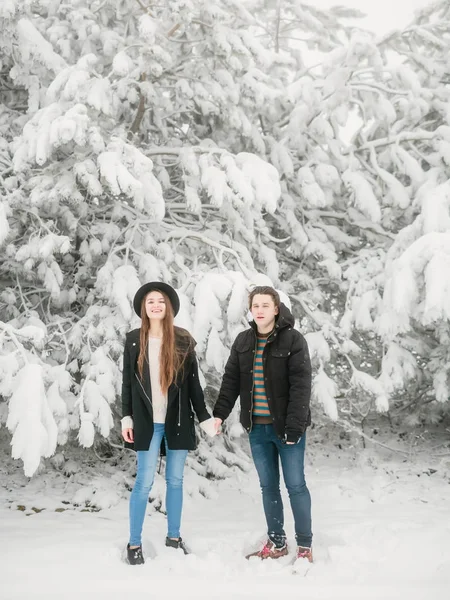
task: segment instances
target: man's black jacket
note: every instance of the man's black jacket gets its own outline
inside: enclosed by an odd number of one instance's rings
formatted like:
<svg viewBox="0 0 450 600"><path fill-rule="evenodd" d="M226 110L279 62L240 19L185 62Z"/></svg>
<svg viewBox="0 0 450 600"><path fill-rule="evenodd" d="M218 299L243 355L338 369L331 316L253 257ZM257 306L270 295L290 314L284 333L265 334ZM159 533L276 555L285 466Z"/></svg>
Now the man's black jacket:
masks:
<svg viewBox="0 0 450 600"><path fill-rule="evenodd" d="M281 304L275 327L268 339L263 354L263 366L266 395L274 427L279 438L285 441L297 442L311 423L310 408L311 384L311 364L306 340L294 327L294 318L286 306ZM219 396L213 412L214 416L224 420L228 417L235 404L237 397L240 396L240 422L248 432L252 427L253 389L253 377L254 361L257 342L256 325L253 321L251 327L238 335L231 349L230 356L226 365Z"/></svg>

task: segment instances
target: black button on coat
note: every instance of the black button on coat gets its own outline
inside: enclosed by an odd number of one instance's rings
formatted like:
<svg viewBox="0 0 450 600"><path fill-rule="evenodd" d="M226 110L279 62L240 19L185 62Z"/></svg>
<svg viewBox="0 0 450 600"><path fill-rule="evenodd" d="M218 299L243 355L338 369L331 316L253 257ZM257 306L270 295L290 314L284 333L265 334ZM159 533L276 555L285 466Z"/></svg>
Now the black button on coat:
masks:
<svg viewBox="0 0 450 600"><path fill-rule="evenodd" d="M168 403L165 424L165 433L169 449L177 449L194 450L196 446L196 438L194 422L194 411L200 423L210 418L204 399L204 395L199 380L197 359L194 351L195 341L189 336L190 344L185 349L187 354L182 372L168 390ZM127 333L123 357L122 412L123 416L132 416L134 426L134 445L125 444L135 450L148 450L154 432L152 397L148 359L144 360L143 377L141 381L138 370L137 363L139 352L140 328ZM176 343L183 344L184 336L180 336L180 328L175 327Z"/></svg>
<svg viewBox="0 0 450 600"><path fill-rule="evenodd" d="M285 441L297 442L311 423L310 405L311 387L311 364L306 340L294 327L294 318L286 306L281 304L274 331L269 335L263 354L263 364L265 391L274 427L279 438ZM247 431L251 431L252 423L253 391L253 367L257 342L256 325L253 321L251 327L238 335L231 349L230 356L226 365L219 396L213 411L214 416L225 420L233 408L238 396L240 396L240 422Z"/></svg>

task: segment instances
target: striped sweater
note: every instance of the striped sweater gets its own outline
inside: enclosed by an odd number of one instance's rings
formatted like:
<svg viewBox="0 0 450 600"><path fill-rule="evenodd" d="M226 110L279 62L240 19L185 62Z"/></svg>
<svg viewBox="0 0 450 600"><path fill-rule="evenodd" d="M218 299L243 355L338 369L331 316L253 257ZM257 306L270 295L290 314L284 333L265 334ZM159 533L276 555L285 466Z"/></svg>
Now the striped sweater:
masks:
<svg viewBox="0 0 450 600"><path fill-rule="evenodd" d="M257 335L257 343L253 373L253 382L254 386L253 391L253 415L261 417L270 417L270 412L267 399L264 381L263 362L263 353L267 340L267 336L263 336Z"/></svg>

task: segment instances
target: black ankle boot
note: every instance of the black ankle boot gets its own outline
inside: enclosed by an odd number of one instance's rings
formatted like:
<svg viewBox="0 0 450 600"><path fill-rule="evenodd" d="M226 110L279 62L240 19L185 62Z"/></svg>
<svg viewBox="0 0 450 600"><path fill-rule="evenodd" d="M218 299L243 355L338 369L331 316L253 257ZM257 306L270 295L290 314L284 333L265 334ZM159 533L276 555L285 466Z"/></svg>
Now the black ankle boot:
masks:
<svg viewBox="0 0 450 600"><path fill-rule="evenodd" d="M190 553L187 548L181 537L175 540L166 537L166 541L165 544L167 547L171 547L177 549L181 549L184 553L186 555L190 554Z"/></svg>
<svg viewBox="0 0 450 600"><path fill-rule="evenodd" d="M140 546L136 548L130 548L130 544L128 544L127 547L127 555L128 563L131 565L140 565L145 563L145 561L142 552L142 546Z"/></svg>

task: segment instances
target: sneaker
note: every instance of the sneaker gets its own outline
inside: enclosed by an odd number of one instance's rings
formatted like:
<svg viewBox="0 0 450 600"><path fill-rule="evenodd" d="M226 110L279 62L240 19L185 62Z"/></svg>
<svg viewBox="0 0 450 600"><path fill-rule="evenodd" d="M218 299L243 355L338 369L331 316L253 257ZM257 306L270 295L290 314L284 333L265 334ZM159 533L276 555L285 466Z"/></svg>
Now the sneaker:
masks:
<svg viewBox="0 0 450 600"><path fill-rule="evenodd" d="M140 565L145 563L145 561L142 552L142 546L139 546L135 548L130 548L130 544L128 544L127 547L127 555L128 563L131 565Z"/></svg>
<svg viewBox="0 0 450 600"><path fill-rule="evenodd" d="M252 557L258 557L262 559L268 559L266 558L276 559L280 558L288 554L288 549L286 544L281 547L276 547L274 543L270 540L267 540L261 550L257 551L246 556L246 560Z"/></svg>
<svg viewBox="0 0 450 600"><path fill-rule="evenodd" d="M181 549L184 553L186 555L190 554L190 553L186 546L181 537L177 539L171 539L167 537L165 543L166 547L169 547L177 549Z"/></svg>
<svg viewBox="0 0 450 600"><path fill-rule="evenodd" d="M309 547L298 546L297 550L296 559L307 559L309 563L312 563L313 561L312 549Z"/></svg>

